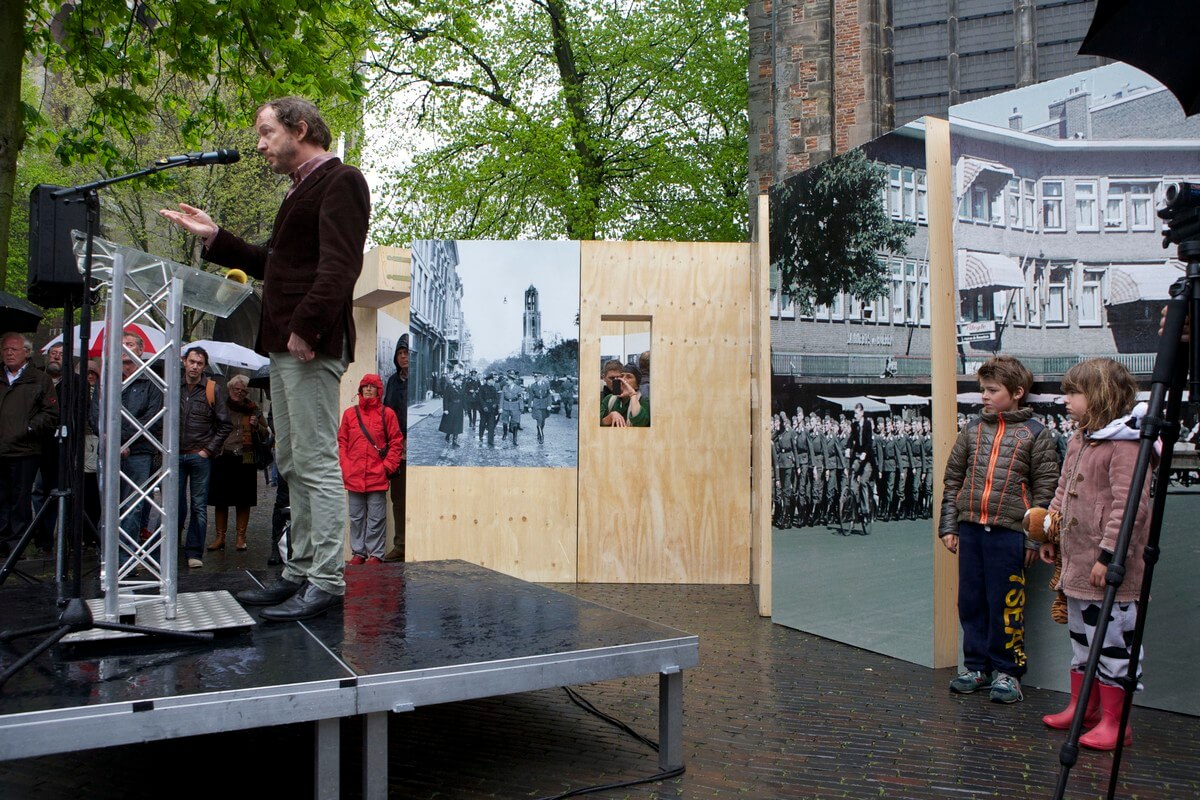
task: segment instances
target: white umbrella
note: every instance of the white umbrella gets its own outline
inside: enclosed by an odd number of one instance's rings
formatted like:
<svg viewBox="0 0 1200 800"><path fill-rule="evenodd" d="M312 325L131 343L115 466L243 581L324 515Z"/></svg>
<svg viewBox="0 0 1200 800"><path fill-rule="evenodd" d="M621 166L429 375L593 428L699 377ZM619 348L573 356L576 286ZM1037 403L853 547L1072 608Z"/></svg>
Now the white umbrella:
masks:
<svg viewBox="0 0 1200 800"><path fill-rule="evenodd" d="M207 352L210 364L217 364L255 371L268 365L269 359L246 347L230 342L223 342L211 340L199 340L182 346L180 351L183 356L190 348L201 347Z"/></svg>
<svg viewBox="0 0 1200 800"><path fill-rule="evenodd" d="M862 404L865 413L877 413L886 412L890 410L888 405L864 396L842 397L837 397L817 396L821 399L840 406L843 411L853 411L855 404Z"/></svg>

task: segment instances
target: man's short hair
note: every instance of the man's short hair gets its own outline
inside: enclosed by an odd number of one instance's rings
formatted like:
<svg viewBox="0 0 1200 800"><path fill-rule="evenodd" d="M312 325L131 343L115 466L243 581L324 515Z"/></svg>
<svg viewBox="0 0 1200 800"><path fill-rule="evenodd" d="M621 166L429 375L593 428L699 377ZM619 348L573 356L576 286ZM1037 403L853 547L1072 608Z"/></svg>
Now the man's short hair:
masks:
<svg viewBox="0 0 1200 800"><path fill-rule="evenodd" d="M307 125L307 131L302 140L317 145L326 150L330 148L332 141L330 130L316 106L305 98L289 96L269 101L260 106L256 115L266 108L271 108L275 113L277 119L284 127L293 132L299 131L301 121Z"/></svg>
<svg viewBox="0 0 1200 800"><path fill-rule="evenodd" d="M144 351L145 341L141 335L132 331L124 331L122 338L122 342L126 338L132 338L134 341L139 355Z"/></svg>
<svg viewBox="0 0 1200 800"><path fill-rule="evenodd" d="M615 359L606 360L602 370L602 374L606 374L610 371L615 370L619 372L624 370L624 366L620 360Z"/></svg>
<svg viewBox="0 0 1200 800"><path fill-rule="evenodd" d="M200 346L192 346L186 350L183 356L184 361L191 353L196 353L200 355L204 358L205 366L207 367L209 363L209 356L206 350Z"/></svg>
<svg viewBox="0 0 1200 800"><path fill-rule="evenodd" d="M637 365L643 373L648 372L650 368L650 351L648 350L643 352L638 356Z"/></svg>
<svg viewBox="0 0 1200 800"><path fill-rule="evenodd" d="M0 336L0 347L11 339L15 338L21 341L27 355L32 354L32 343L30 339L22 334L14 331L9 331Z"/></svg>
<svg viewBox="0 0 1200 800"><path fill-rule="evenodd" d="M62 342L58 342L53 344L47 349L47 354L57 349L61 350L64 346Z"/></svg>
<svg viewBox="0 0 1200 800"><path fill-rule="evenodd" d="M1018 402L1018 406L1025 405L1032 390L1034 380L1031 372L1023 363L1013 356L1005 355L998 355L990 358L977 370L977 377L979 381L993 381L1004 386L1011 394L1015 395L1018 388L1023 389L1023 394Z"/></svg>

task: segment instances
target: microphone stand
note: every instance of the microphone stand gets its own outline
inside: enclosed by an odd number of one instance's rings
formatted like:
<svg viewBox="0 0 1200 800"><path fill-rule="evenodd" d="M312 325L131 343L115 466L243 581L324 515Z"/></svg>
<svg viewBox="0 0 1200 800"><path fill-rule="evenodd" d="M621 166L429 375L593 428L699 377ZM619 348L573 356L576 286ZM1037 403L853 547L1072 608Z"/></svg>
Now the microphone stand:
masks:
<svg viewBox="0 0 1200 800"><path fill-rule="evenodd" d="M87 408L82 401L87 376L73 367L73 343L64 335L64 403L69 421L59 429L60 467L60 485L55 494L59 504L58 532L61 564L62 549L68 537L72 546L70 589L60 586L56 605L63 609L56 622L10 631L0 631L0 643L28 636L49 633L41 642L0 673L0 687L40 655L69 634L94 629L128 632L183 641L206 642L214 640L213 634L169 630L96 620L89 606L82 598L82 534L84 515L82 498L72 490L84 486L81 432L86 428ZM201 165L199 158L174 161L162 161L133 172L51 192L51 197L69 203L84 202L86 207L86 235L82 269L84 290L81 306L80 337L81 356L86 356L91 338L91 307L97 302L92 287L93 244L99 217L99 188L157 173L176 167ZM68 325L74 310L69 299L64 301L64 317ZM68 505L70 510L69 525L64 525L63 512ZM15 563L19 549L9 559ZM120 535L114 531L106 531L104 535ZM21 541L27 541L31 527Z"/></svg>

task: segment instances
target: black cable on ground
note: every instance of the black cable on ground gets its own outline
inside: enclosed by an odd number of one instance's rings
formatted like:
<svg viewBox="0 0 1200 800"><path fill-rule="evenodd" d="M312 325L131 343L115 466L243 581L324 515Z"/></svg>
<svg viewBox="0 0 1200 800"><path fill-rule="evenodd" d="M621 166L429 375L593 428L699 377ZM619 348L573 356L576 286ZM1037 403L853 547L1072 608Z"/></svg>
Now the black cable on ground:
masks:
<svg viewBox="0 0 1200 800"><path fill-rule="evenodd" d="M683 775L686 767L680 767L662 772L643 778L569 790L563 793L538 799L541 800L556 800L629 787L666 780ZM657 752L660 748L658 743L633 730L629 725L597 709L592 703L569 687L562 687L571 701L586 711L628 734Z"/></svg>

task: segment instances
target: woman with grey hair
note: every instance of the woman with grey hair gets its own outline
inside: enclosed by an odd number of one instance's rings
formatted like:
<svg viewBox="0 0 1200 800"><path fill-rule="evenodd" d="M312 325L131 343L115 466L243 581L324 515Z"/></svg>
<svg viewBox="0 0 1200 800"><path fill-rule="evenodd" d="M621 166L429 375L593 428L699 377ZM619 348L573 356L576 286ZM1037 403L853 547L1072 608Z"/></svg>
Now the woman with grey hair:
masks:
<svg viewBox="0 0 1200 800"><path fill-rule="evenodd" d="M248 379L243 375L236 375L227 381L227 407L232 429L225 441L221 453L215 459L211 472L208 505L214 508L216 539L206 548L210 551L224 550L228 521L228 506L233 505L236 510L236 549L244 552L247 548L246 534L251 507L257 504L257 470L254 463L254 445L256 436L265 441L268 435L265 416L249 397Z"/></svg>

